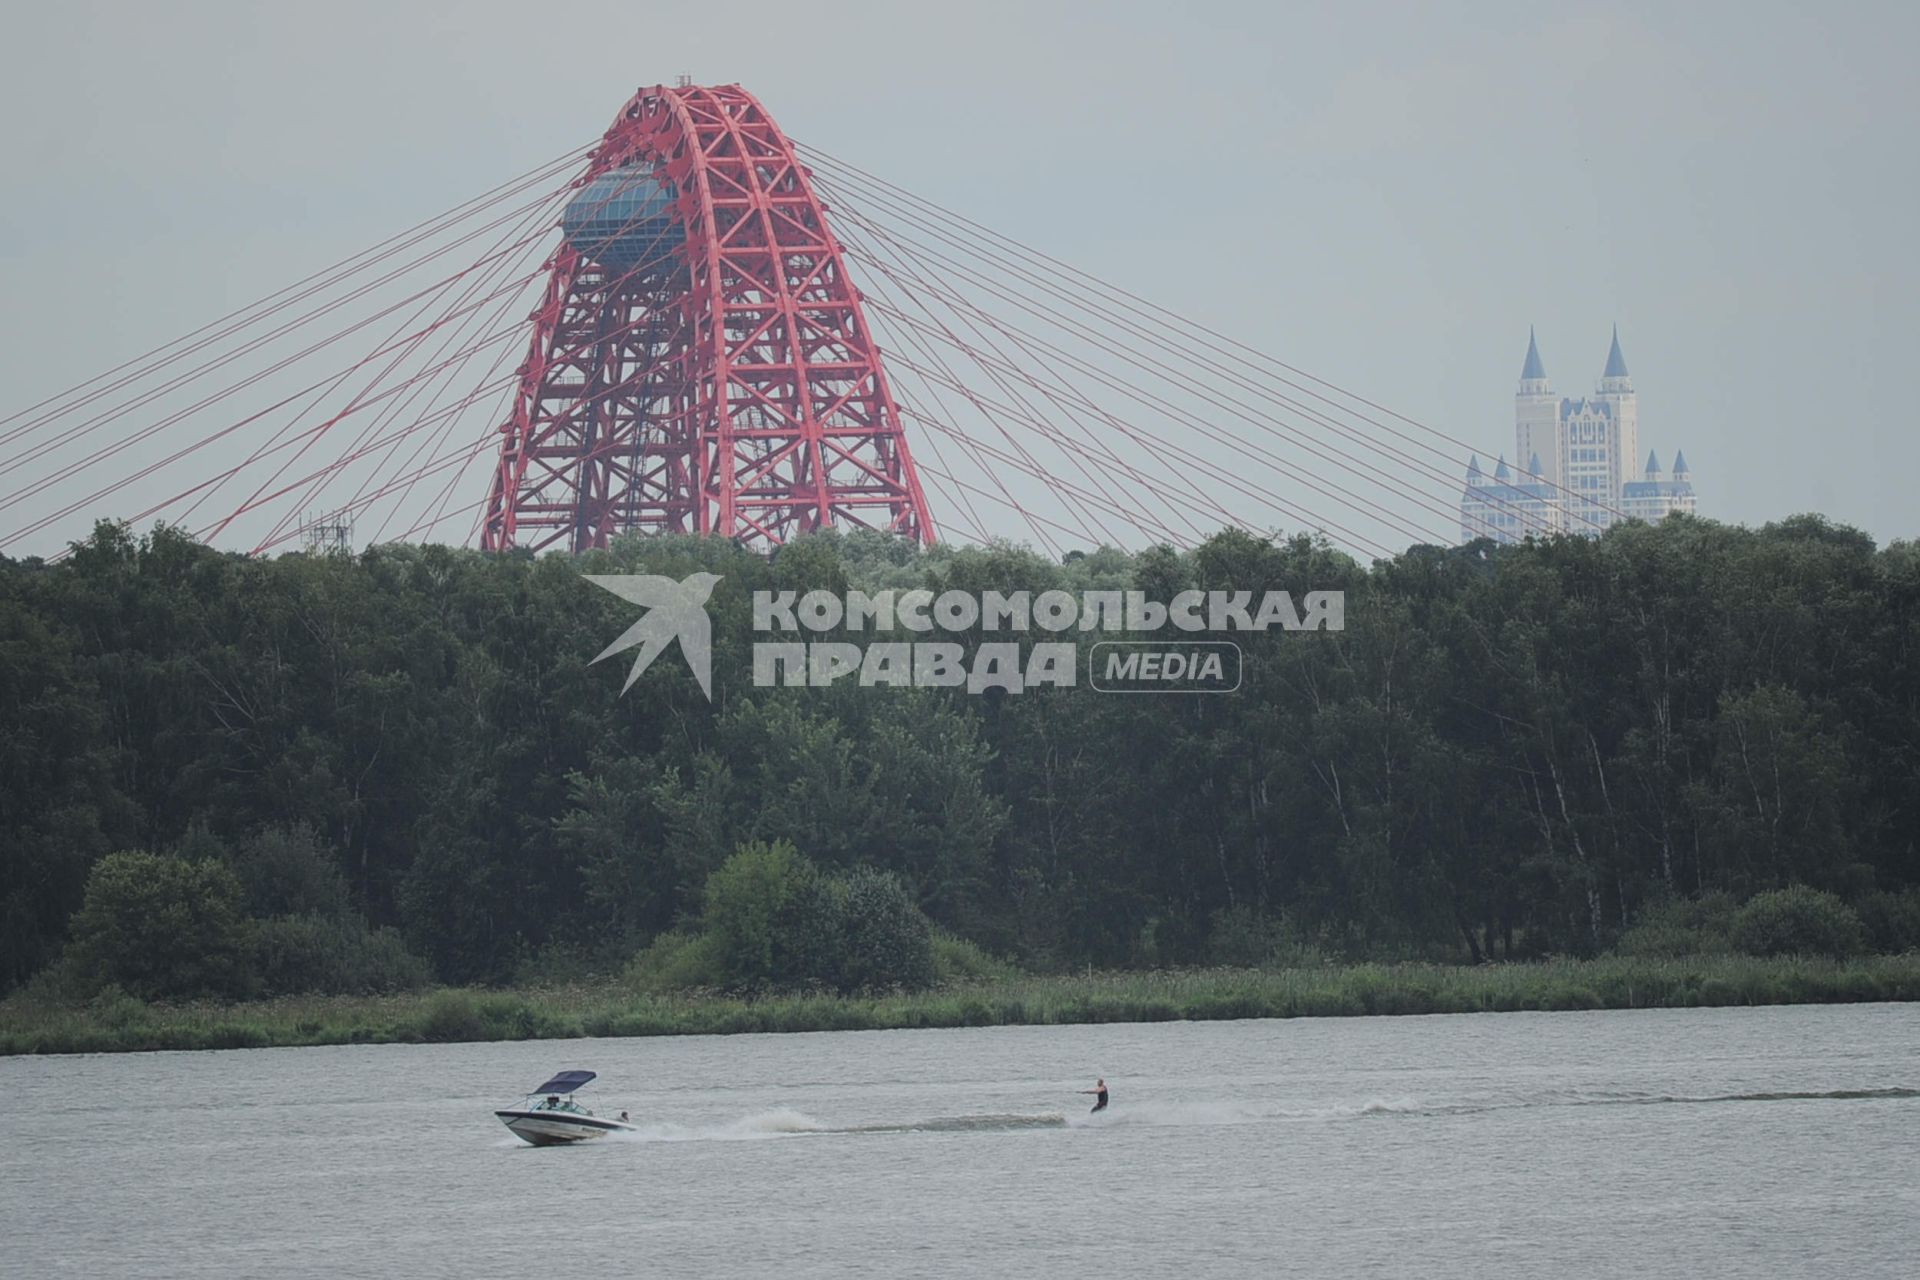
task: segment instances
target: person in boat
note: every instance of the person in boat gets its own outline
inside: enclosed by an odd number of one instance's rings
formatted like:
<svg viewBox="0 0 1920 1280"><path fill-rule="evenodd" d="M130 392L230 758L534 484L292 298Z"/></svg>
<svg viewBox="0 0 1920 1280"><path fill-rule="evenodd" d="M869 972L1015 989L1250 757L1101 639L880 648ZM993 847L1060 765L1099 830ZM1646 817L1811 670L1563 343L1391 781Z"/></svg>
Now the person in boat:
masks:
<svg viewBox="0 0 1920 1280"><path fill-rule="evenodd" d="M1093 1089L1079 1091L1080 1093L1093 1095L1095 1099L1091 1112L1098 1112L1105 1109L1108 1105L1109 1099L1109 1092L1103 1078L1099 1078Z"/></svg>
<svg viewBox="0 0 1920 1280"><path fill-rule="evenodd" d="M560 1109L560 1098L556 1095L548 1095L545 1100L545 1108L549 1110L556 1110Z"/></svg>
<svg viewBox="0 0 1920 1280"><path fill-rule="evenodd" d="M624 1123L630 1123L630 1117L628 1111L622 1110L619 1116L619 1120Z"/></svg>

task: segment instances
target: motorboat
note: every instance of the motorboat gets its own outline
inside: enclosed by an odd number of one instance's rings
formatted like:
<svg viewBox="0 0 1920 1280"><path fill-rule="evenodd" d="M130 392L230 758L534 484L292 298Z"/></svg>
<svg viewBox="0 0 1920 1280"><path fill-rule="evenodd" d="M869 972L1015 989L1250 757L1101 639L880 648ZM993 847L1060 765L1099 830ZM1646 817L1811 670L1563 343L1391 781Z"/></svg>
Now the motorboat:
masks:
<svg viewBox="0 0 1920 1280"><path fill-rule="evenodd" d="M575 1070L561 1072L528 1094L520 1107L495 1111L496 1115L516 1137L536 1146L565 1144L606 1137L609 1133L634 1132L637 1128L627 1121L599 1117L576 1101L573 1094L597 1077L594 1071Z"/></svg>

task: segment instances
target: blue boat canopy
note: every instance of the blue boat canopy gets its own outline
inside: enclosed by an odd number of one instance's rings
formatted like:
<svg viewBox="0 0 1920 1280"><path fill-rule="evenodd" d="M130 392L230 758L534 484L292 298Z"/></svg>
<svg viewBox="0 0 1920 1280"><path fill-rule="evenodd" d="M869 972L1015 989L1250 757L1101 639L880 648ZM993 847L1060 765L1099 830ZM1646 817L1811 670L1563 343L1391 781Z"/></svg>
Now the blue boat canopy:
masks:
<svg viewBox="0 0 1920 1280"><path fill-rule="evenodd" d="M531 1092L538 1094L556 1094L571 1093L596 1078L596 1072L583 1070L561 1072L551 1079Z"/></svg>

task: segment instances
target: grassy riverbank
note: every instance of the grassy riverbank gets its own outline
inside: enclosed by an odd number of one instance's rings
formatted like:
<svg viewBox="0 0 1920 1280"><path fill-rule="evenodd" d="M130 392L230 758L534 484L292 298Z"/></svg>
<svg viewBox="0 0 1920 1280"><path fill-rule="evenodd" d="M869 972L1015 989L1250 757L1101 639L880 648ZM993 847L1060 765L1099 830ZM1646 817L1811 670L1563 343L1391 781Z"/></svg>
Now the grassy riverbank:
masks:
<svg viewBox="0 0 1920 1280"><path fill-rule="evenodd" d="M1621 957L1488 966L1372 965L1270 970L1219 969L1017 977L957 985L922 993L852 997L794 995L751 1000L704 994L639 995L618 982L506 991L439 990L382 997L310 997L236 1003L149 1004L117 994L74 1007L17 995L0 1003L0 1054L102 1052L366 1043L416 1042L1152 1021L1920 1000L1920 953L1849 960L1699 956L1671 959Z"/></svg>

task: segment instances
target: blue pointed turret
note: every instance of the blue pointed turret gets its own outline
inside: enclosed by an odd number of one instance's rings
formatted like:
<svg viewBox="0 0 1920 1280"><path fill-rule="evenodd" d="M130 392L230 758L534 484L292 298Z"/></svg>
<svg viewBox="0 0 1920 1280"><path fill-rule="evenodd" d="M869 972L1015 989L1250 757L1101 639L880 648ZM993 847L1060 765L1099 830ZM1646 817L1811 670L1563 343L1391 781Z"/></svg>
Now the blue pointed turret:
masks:
<svg viewBox="0 0 1920 1280"><path fill-rule="evenodd" d="M1528 467L1532 479L1538 481L1543 478L1542 464L1537 451L1531 454Z"/></svg>
<svg viewBox="0 0 1920 1280"><path fill-rule="evenodd" d="M1629 376L1628 370L1625 364L1618 339L1617 323L1614 327L1610 352L1603 376L1609 378L1624 378Z"/></svg>
<svg viewBox="0 0 1920 1280"><path fill-rule="evenodd" d="M1658 475L1661 469L1658 461L1656 452L1650 450L1645 467L1646 474L1650 478Z"/></svg>
<svg viewBox="0 0 1920 1280"><path fill-rule="evenodd" d="M1511 474L1503 454L1499 458L1494 474L1494 479L1498 482L1509 482Z"/></svg>
<svg viewBox="0 0 1920 1280"><path fill-rule="evenodd" d="M1470 478L1480 477L1483 473L1476 453L1470 456L1470 460L1466 475Z"/></svg>
<svg viewBox="0 0 1920 1280"><path fill-rule="evenodd" d="M1538 352L1533 329L1530 325L1529 336L1529 344L1523 368L1522 380L1544 380L1546 376L1543 363Z"/></svg>
<svg viewBox="0 0 1920 1280"><path fill-rule="evenodd" d="M1676 451L1674 462L1673 473L1676 478L1686 476L1689 470L1683 451Z"/></svg>

